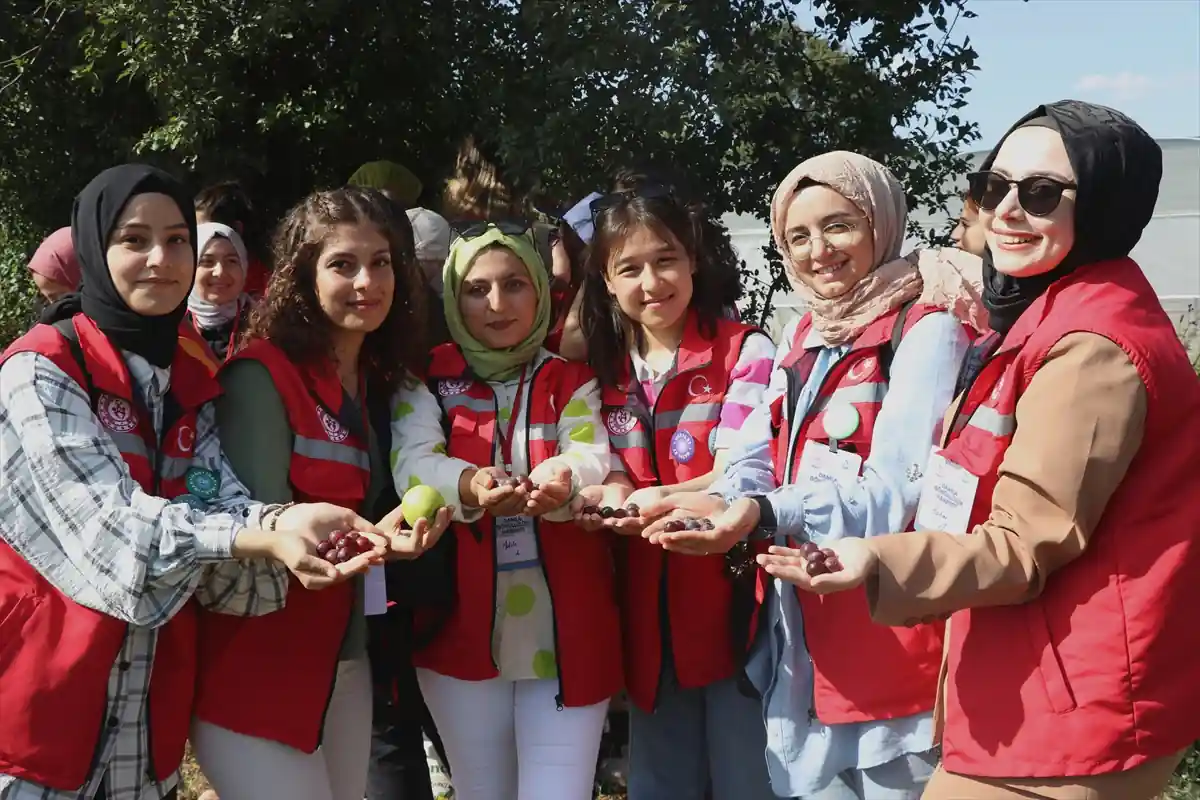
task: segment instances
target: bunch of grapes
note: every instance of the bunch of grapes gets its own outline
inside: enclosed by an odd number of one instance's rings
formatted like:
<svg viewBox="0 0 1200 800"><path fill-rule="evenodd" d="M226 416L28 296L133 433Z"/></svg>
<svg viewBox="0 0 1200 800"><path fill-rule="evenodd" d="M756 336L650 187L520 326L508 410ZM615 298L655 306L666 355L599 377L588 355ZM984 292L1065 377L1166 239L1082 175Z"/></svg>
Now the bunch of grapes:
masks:
<svg viewBox="0 0 1200 800"><path fill-rule="evenodd" d="M709 518L688 518L684 519L673 519L668 521L663 528L664 532L695 531L708 531L714 529L714 524Z"/></svg>
<svg viewBox="0 0 1200 800"><path fill-rule="evenodd" d="M615 508L608 506L602 506L591 505L585 506L582 510L583 515L597 515L605 519L616 519L635 518L640 516L640 509L637 504L630 503L623 508Z"/></svg>
<svg viewBox="0 0 1200 800"><path fill-rule="evenodd" d="M842 566L833 550L827 548L822 549L812 542L806 542L799 547L806 560L806 572L811 578L820 575L842 571Z"/></svg>
<svg viewBox="0 0 1200 800"><path fill-rule="evenodd" d="M332 564L338 564L346 562L358 555L372 551L375 546L368 538L353 531L338 531L331 534L328 538L317 545L317 554L322 558Z"/></svg>
<svg viewBox="0 0 1200 800"><path fill-rule="evenodd" d="M529 494L538 488L538 484L535 483L527 477L517 477L515 476L497 480L493 488L507 486L516 489L523 487Z"/></svg>

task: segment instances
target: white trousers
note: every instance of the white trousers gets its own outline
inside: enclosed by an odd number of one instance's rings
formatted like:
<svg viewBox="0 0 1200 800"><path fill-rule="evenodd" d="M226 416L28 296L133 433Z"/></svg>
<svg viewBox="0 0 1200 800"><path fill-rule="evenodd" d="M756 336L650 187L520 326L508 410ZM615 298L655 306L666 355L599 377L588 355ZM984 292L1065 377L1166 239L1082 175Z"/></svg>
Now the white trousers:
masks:
<svg viewBox="0 0 1200 800"><path fill-rule="evenodd" d="M371 737L372 693L369 662L365 659L339 662L332 695L325 719L320 747L311 755L276 742L244 735L198 720L194 720L191 738L200 767L222 800L361 800L365 796Z"/></svg>
<svg viewBox="0 0 1200 800"><path fill-rule="evenodd" d="M422 692L445 746L456 800L592 800L596 763L609 700L585 707L557 709L555 699L558 689L557 679L508 681L499 678L485 681L463 681L418 668L418 676Z"/></svg>

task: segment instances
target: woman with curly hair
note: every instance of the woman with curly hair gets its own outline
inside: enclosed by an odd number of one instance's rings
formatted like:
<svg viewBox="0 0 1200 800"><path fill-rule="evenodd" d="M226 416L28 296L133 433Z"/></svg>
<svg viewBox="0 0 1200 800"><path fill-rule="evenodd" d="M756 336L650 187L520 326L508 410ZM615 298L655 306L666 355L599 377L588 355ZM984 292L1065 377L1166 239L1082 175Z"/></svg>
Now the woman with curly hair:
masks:
<svg viewBox="0 0 1200 800"><path fill-rule="evenodd" d="M267 298L252 314L244 345L220 373L225 392L217 411L221 439L233 466L255 497L282 503L314 498L356 508L390 532L399 526L387 457L367 409L388 401L408 372L422 371L424 319L411 230L377 191L351 187L312 195L289 213L276 236L276 264ZM363 579L319 594L292 587L286 607L269 622L207 615L201 626L201 659L193 739L202 768L222 797L264 800L360 800L365 793L371 736L372 700L366 617L387 610L381 570L374 570ZM392 539L391 557L412 559L433 545L448 523L450 512L446 508ZM270 680L244 680L247 669Z"/></svg>

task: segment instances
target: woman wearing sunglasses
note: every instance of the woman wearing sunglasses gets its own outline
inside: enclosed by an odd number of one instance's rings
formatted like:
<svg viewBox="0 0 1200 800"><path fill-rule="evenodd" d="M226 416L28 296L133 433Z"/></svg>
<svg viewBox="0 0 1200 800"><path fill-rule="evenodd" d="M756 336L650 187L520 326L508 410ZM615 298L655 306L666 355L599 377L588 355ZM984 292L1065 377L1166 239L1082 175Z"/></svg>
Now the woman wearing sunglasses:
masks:
<svg viewBox="0 0 1200 800"><path fill-rule="evenodd" d="M456 523L443 542L456 550L456 599L429 643L414 655L421 688L445 744L457 796L463 800L516 800L590 798L599 745L609 699L621 688L621 646L608 539L604 533L583 531L573 523L569 503L580 487L600 483L609 472L609 440L600 418L598 385L587 366L559 358L542 347L551 319L549 279L528 231L513 222L462 228L444 269L444 307L453 342L434 349L426 383L402 386L393 410L393 473L398 489L422 483L435 489L455 511ZM418 610L417 627L427 628L432 614Z"/></svg>
<svg viewBox="0 0 1200 800"><path fill-rule="evenodd" d="M649 527L651 538L680 553L722 553L753 532L821 544L847 537L868 537L906 526L915 512L921 468L936 437L937 422L952 398L957 372L971 337L947 307L968 317L979 289L958 270L974 258L954 250L900 258L906 222L905 194L895 177L881 164L855 153L831 152L797 165L777 189L771 207L772 232L794 290L808 302L809 312L784 332L788 348L777 360L763 410L750 419L724 478L702 495L678 495L666 501L686 512L714 515L712 532L664 532L664 520ZM872 626L861 595L823 603L780 582L762 583L762 618L745 671L763 698L760 713L766 722L770 779L777 796L810 800L907 800L917 797L937 762L932 716L941 647L941 626L935 619L909 629Z"/></svg>
<svg viewBox="0 0 1200 800"><path fill-rule="evenodd" d="M711 781L714 800L769 798L771 794L762 758L765 740L757 703L741 692L735 679L737 660L732 627L734 588L721 554L699 559L668 553L640 537L644 521L634 507L650 505L673 491L703 491L718 474L726 452L736 442L747 415L761 402L774 354L774 345L763 332L725 318L720 268L707 258L700 221L703 209L688 206L667 186L629 181L626 189L594 200L594 227L584 287L583 326L602 387L605 424L618 457L606 485L586 488L574 502L578 520L588 529L606 528L632 537L619 543L627 682L631 701L629 792L632 800L702 800ZM602 518L599 507L630 508L629 516Z"/></svg>
<svg viewBox="0 0 1200 800"><path fill-rule="evenodd" d="M1129 254L1152 216L1163 168L1160 147L1137 123L1115 110L1071 100L1035 108L1008 133L971 182L988 235L984 291L993 329L983 358L945 424L942 446L927 464L917 520L921 532L834 543L842 571L811 579L796 568L796 554L782 551L760 558L767 570L814 592L829 593L863 585L875 620L895 625L956 612L951 620L943 688L943 763L927 788L926 798L1067 798L1150 800L1162 791L1185 748L1200 736L1200 690L1192 663L1200 637L1193 618L1200 601L1199 475L1195 443L1200 440L1200 382L1150 284Z"/></svg>

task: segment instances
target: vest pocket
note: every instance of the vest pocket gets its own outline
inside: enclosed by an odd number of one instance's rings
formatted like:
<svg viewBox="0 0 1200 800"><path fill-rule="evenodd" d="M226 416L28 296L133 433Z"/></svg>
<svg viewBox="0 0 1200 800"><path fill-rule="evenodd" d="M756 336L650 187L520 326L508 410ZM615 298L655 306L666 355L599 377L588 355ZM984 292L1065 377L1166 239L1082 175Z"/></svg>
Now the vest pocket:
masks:
<svg viewBox="0 0 1200 800"><path fill-rule="evenodd" d="M1066 674L1054 645L1044 607L1036 601L1023 607L1030 638L1033 661L1036 665L1046 691L1049 706L1055 713L1064 714L1075 710L1077 705Z"/></svg>

